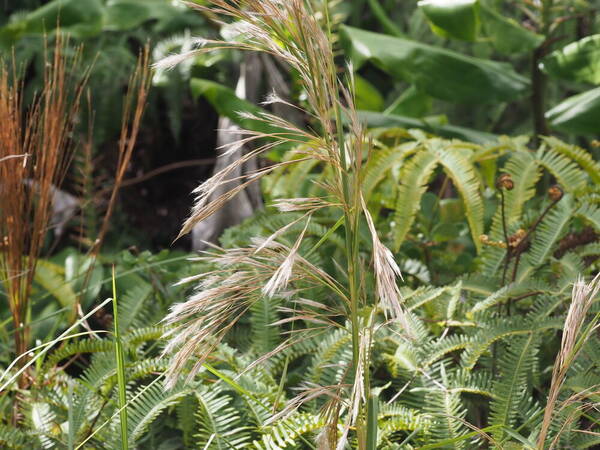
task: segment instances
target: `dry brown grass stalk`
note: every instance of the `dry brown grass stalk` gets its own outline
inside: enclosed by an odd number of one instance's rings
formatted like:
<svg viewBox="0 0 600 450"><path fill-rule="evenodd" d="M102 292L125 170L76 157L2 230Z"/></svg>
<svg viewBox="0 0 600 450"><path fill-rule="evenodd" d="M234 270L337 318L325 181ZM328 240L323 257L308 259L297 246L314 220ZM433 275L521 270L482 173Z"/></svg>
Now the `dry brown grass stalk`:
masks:
<svg viewBox="0 0 600 450"><path fill-rule="evenodd" d="M568 372L591 333L598 328L598 315L586 326L586 317L593 302L600 291L600 273L587 284L581 277L574 283L572 293L572 301L568 311L564 326L560 350L554 365L551 385L546 405L542 424L537 444L539 449L544 449L549 431L556 412L556 403Z"/></svg>
<svg viewBox="0 0 600 450"><path fill-rule="evenodd" d="M27 323L29 312L29 300L37 262L41 254L50 224L52 213L53 191L63 180L72 157L73 143L71 136L87 74L76 80L71 74L78 61L77 55L71 68L63 53L65 41L58 35L52 53L47 48L43 89L23 111L23 86L13 65L12 70L4 62L0 67L0 177L0 271L15 328L14 337L16 354L23 354L28 348L30 331Z"/></svg>
<svg viewBox="0 0 600 450"><path fill-rule="evenodd" d="M91 255L97 255L108 231L116 203L117 198L132 157L143 117L151 84L151 70L149 62L149 49L147 45L141 52L135 69L129 80L127 93L124 103L118 149L118 158L115 176L107 209L102 222L98 236L91 251Z"/></svg>

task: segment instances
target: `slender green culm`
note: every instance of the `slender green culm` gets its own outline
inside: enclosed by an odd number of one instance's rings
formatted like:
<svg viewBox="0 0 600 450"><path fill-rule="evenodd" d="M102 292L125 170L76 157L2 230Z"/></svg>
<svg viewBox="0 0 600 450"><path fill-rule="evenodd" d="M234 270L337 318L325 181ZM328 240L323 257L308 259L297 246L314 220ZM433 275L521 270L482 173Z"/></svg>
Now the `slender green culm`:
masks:
<svg viewBox="0 0 600 450"><path fill-rule="evenodd" d="M120 334L118 318L118 305L116 287L115 267L113 265L112 272L113 308L114 339L115 345L115 354L117 369L117 376L119 395L119 410L121 441L121 450L128 450L127 411L126 384L123 349Z"/></svg>
<svg viewBox="0 0 600 450"><path fill-rule="evenodd" d="M367 412L367 450L376 450L377 446L378 416L378 395L371 394L368 399Z"/></svg>

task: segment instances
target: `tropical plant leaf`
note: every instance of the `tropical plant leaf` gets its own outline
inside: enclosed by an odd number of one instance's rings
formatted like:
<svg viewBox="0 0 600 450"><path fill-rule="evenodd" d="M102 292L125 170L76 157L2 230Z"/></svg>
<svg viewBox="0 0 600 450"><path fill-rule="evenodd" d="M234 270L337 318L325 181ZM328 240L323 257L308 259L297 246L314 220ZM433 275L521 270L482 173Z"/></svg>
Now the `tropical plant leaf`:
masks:
<svg viewBox="0 0 600 450"><path fill-rule="evenodd" d="M600 84L600 34L594 34L567 45L561 49L555 51L545 57L542 62L542 67L545 72L554 77L580 82L596 84Z"/></svg>
<svg viewBox="0 0 600 450"><path fill-rule="evenodd" d="M474 58L437 47L431 46L414 41L374 33L346 26L340 29L340 38L347 56L353 61L355 68L359 68L369 61L395 78L403 80L414 85L430 95L444 100L462 103L494 103L508 101L522 96L528 88L528 81L514 71L509 64Z"/></svg>
<svg viewBox="0 0 600 450"><path fill-rule="evenodd" d="M70 283L65 282L64 275L64 268L49 261L40 259L37 263L36 271L34 279L36 283L39 283L45 290L53 295L63 307L66 307L73 311L70 319L74 319L76 313L75 306L77 301L77 297Z"/></svg>
<svg viewBox="0 0 600 450"><path fill-rule="evenodd" d="M34 10L22 16L0 29L0 35L5 38L9 37L12 42L24 35L49 33L54 30L59 24L62 31L81 38L95 36L102 31L104 6L100 0L53 0Z"/></svg>
<svg viewBox="0 0 600 450"><path fill-rule="evenodd" d="M469 41L474 41L477 37L479 25L478 6L478 0L420 0L418 5L430 22L432 30L443 37L454 38Z"/></svg>
<svg viewBox="0 0 600 450"><path fill-rule="evenodd" d="M598 133L598 124L600 120L600 87L570 97L546 112L545 116L552 126L563 131L578 134L589 134L593 135Z"/></svg>
<svg viewBox="0 0 600 450"><path fill-rule="evenodd" d="M498 138L496 135L489 133L472 129L446 124L441 124L427 118L416 119L416 118L392 114L386 114L369 111L358 111L358 117L368 128L380 128L399 127L409 129L414 128L423 130L443 137L460 139L471 142L483 144L495 142Z"/></svg>
<svg viewBox="0 0 600 450"><path fill-rule="evenodd" d="M535 33L523 27L513 19L506 16L484 2L479 1L479 10L483 31L490 40L494 48L505 55L511 55L529 52L541 45L544 40L544 36Z"/></svg>

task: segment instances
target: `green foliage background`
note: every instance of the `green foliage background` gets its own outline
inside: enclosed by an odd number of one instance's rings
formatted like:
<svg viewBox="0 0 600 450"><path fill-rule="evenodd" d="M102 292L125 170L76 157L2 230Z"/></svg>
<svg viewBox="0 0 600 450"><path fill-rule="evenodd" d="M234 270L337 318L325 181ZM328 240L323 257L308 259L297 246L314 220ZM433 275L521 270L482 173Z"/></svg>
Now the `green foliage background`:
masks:
<svg viewBox="0 0 600 450"><path fill-rule="evenodd" d="M485 448L490 445L467 424L487 432L499 448L535 448L574 279L598 273L600 219L598 143L600 132L600 20L592 1L519 3L486 0L405 2L372 0L331 3L340 64L350 61L355 73L356 104L374 145L364 167L363 194L382 240L392 249L405 277L401 289L416 339L407 342L393 328L378 335L372 347L372 383L377 393L377 448ZM115 263L129 406L128 437L130 447L154 449L199 448L312 448L325 422L320 412L324 401L315 398L285 419L272 423L267 419L308 383L323 385L352 382L344 368L352 359L348 327L323 335L316 332L259 365L250 364L282 343L291 326L284 322L283 298L259 298L193 380L165 391L161 378L171 360L162 351L166 329L160 322L174 303L184 300L194 288L175 282L215 268L202 261L188 261L189 254L152 248L153 252L122 249L147 243L132 229L118 229L130 214L124 207L114 233L87 283L83 282L87 261L84 250L62 243L41 262L36 273L32 315L35 340L49 342L72 323L78 294L85 312L111 294L109 267ZM227 34L208 18L167 0L30 0L0 12L0 47L5 56L11 51L27 75L25 88L30 98L40 85L45 32L51 35L60 16L61 30L83 47L83 66L93 63L89 84L93 103L95 156L104 154L118 135L122 93L140 48L149 40L155 60L192 48L192 36L215 38ZM118 383L112 336L75 338L57 346L35 364L27 390L13 384L0 395L0 444L9 448L119 448ZM169 71L156 70L145 126L151 128L166 110L164 126L176 142L184 138L184 103L196 101L248 129L262 131L264 124L239 116L240 110L256 113L264 109L237 97L233 89L239 55L221 52L196 57ZM584 407L599 402L594 388L600 384L600 343L593 333L570 370L560 400L587 394L556 412L550 434L560 448L592 448L600 443L597 411ZM340 281L344 279L344 244L338 217L323 209L309 224L299 253ZM261 186L267 205L276 199L320 196L329 170L310 160L267 176ZM267 207L243 223L225 231L219 242L224 249L250 245L253 237L268 236L301 216ZM13 360L10 336L15 326L2 308L2 370ZM361 224L362 261L368 266L372 243L365 224ZM111 330L111 309L90 320L93 329ZM301 221L279 236L290 247L305 225ZM287 148L272 152L272 160L283 161L296 158ZM304 101L293 72L288 81L297 102ZM508 174L514 186L509 191L496 184L501 175ZM16 422L11 406L17 396L24 406ZM363 284L374 291L371 270L365 270ZM87 236L93 241L95 219L91 210ZM559 200L547 193L554 184L561 188ZM323 292L307 292L325 303ZM590 311L590 318L599 312L597 300ZM509 241L527 236L510 248ZM150 153L166 152L156 145Z"/></svg>

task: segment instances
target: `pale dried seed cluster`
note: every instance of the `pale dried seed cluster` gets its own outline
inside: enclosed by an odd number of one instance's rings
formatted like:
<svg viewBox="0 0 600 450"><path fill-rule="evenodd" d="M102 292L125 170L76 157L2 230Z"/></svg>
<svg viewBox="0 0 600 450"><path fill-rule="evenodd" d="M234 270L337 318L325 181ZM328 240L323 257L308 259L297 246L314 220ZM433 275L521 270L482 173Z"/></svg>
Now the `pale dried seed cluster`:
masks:
<svg viewBox="0 0 600 450"><path fill-rule="evenodd" d="M234 42L201 40L201 46L186 54L169 57L158 64L162 67L170 67L188 57L216 49L231 48L265 52L288 64L298 73L307 97L308 108L302 113L314 119L321 130L306 130L269 113L239 113L244 118L263 122L271 132L242 131L244 138L229 147L229 151L238 150L242 145L253 144L255 148L198 187L192 213L183 226L181 234L189 232L195 224L207 218L250 184L275 170L311 159L330 168L331 178L318 184L328 193L326 197L287 199L277 200L274 205L281 211L304 211L304 215L262 240L247 248L212 251L203 259L218 267L215 271L185 280L200 282L197 289L187 302L175 306L164 320L175 327L169 333L170 341L164 353L175 353L168 377L171 386L191 358L195 361L188 378L197 373L208 355L242 314L260 297L279 295L294 303L293 309L282 305L281 311L290 315L277 324L300 321L315 327L290 332L291 337L259 361L303 338L302 332L324 330L333 327L346 328L338 318L353 315L353 326L359 326L356 336L352 386L310 387L289 403L275 418L283 417L308 399L323 395L330 397L329 415L337 417L344 406L350 412L345 434L356 420L365 401L365 379L373 330L372 320L358 325L357 307L367 303L370 296L359 284L356 267L346 271L352 282L349 290L322 270L310 263L300 255L300 249L311 215L322 208L336 208L346 217L345 226L357 234L361 216L366 218L373 241L373 260L376 285L376 298L385 314L408 329L396 281L401 274L392 254L380 240L361 193L361 172L364 153L371 145L353 107L353 82L350 76L349 89L339 80L329 39L303 0L210 0L210 7L190 3L191 8L210 11L211 16L230 18L237 22L239 34ZM229 188L230 177L240 165L282 144L295 147L289 154L293 158L236 178L240 185ZM311 286L323 286L331 295L330 301L298 298L304 288ZM286 232L304 220L306 225L291 248L275 242ZM284 103L276 94L270 94L263 104ZM356 245L348 258L358 265L360 257ZM350 388L349 400L342 406L341 391ZM341 116L346 120L347 131L342 130Z"/></svg>

